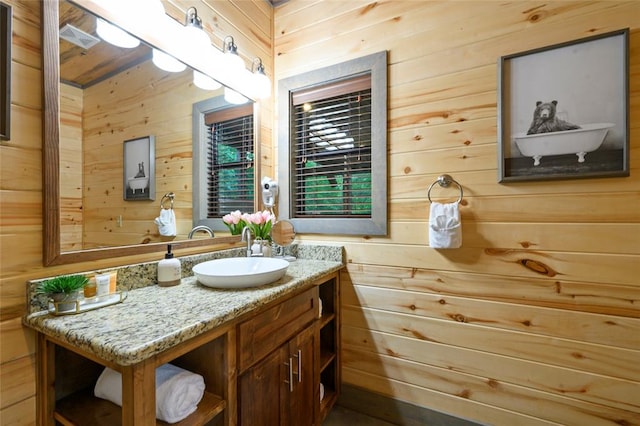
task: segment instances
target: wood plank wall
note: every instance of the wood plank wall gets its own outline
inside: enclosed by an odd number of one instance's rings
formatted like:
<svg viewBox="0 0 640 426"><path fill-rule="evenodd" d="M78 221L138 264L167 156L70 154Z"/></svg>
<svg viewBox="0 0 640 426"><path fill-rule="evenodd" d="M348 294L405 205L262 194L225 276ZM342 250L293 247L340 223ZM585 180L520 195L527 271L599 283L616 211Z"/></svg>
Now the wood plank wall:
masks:
<svg viewBox="0 0 640 426"><path fill-rule="evenodd" d="M161 237L154 222L160 211L160 203L164 194L172 191L175 195L174 210L176 217L178 239L185 239L192 226L192 104L211 97L223 96L223 90L209 92L201 90L192 83L192 74L186 71L174 74L160 70L149 60L125 72L116 75L84 90L84 186L83 209L84 225L82 248L87 249L101 247L148 243L174 239ZM155 189L154 200L123 201L123 141L141 138L151 135L155 138ZM145 171L149 173L150 165L146 160Z"/></svg>
<svg viewBox="0 0 640 426"><path fill-rule="evenodd" d="M26 312L26 281L39 278L67 273L85 271L159 259L159 254L144 255L46 268L42 266L42 74L40 15L40 3L32 0L3 0L13 7L11 136L11 140L0 142L0 422L3 426L35 424L35 334L21 325L21 318ZM206 2L199 0L168 0L162 1L168 14L183 21L185 9L196 6L215 45L220 46L225 35L233 35L247 64L253 57L261 57L265 65L267 74L273 77L272 30L273 12L270 5L262 0L217 2ZM271 158L272 105L262 103L261 108L261 134L263 174L273 176L273 162Z"/></svg>
<svg viewBox="0 0 640 426"><path fill-rule="evenodd" d="M640 119L640 2L588 1L323 1L291 0L274 9L275 80L383 50L389 51L389 237L385 238L303 235L299 240L343 243L349 265L342 277L343 378L345 383L474 421L499 425L640 425ZM618 178L497 184L497 60L501 56L615 30L630 26L631 177ZM428 187L441 173L449 173L464 186L465 196L462 204L463 248L441 252L428 248ZM439 190L444 199L457 194Z"/></svg>

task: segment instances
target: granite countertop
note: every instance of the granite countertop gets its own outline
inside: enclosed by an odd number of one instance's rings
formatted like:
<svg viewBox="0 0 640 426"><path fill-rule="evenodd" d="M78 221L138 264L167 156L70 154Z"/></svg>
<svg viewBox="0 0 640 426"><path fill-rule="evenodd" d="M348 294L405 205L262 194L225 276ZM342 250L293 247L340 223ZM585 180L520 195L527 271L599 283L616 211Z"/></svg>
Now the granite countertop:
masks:
<svg viewBox="0 0 640 426"><path fill-rule="evenodd" d="M101 359L125 366L133 365L173 347L191 338L230 322L244 314L261 307L276 299L304 288L323 275L339 270L343 266L343 262L309 259L299 259L290 263L284 277L274 283L255 288L232 290L216 289L203 286L193 276L182 279L181 284L173 287L148 286L129 291L125 300L121 303L74 315L55 316L45 311L32 313L24 318L24 324L46 335L95 355Z"/></svg>

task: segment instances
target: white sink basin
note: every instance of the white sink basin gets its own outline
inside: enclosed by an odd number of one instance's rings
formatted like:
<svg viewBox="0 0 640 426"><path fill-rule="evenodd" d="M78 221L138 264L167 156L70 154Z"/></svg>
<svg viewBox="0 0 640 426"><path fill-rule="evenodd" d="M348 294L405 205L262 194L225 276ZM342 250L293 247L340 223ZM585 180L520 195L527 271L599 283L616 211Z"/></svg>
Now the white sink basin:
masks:
<svg viewBox="0 0 640 426"><path fill-rule="evenodd" d="M198 281L205 286L217 288L240 288L255 287L274 282L283 277L290 263L285 260L267 257L236 257L234 258L227 258L210 260L196 265L192 269Z"/></svg>

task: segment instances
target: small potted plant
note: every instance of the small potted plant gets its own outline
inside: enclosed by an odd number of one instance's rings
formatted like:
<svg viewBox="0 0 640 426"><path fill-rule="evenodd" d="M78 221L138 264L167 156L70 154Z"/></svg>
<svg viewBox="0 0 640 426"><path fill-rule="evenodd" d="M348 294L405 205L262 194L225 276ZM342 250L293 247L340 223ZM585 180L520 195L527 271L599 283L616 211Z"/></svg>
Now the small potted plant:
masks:
<svg viewBox="0 0 640 426"><path fill-rule="evenodd" d="M57 310L60 311L74 309L80 292L89 281L87 277L83 275L78 274L74 275L68 275L55 277L42 282L37 286L36 293L49 296L53 301L57 303Z"/></svg>

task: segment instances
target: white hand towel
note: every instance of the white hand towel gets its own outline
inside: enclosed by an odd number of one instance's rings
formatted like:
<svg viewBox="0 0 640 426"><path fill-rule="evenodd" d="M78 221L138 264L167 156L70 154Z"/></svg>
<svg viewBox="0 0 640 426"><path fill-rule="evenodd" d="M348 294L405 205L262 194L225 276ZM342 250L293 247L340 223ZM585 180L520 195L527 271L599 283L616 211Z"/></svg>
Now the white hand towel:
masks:
<svg viewBox="0 0 640 426"><path fill-rule="evenodd" d="M160 235L165 236L176 236L176 221L175 214L173 209L161 209L160 214L155 220L155 222L158 227Z"/></svg>
<svg viewBox="0 0 640 426"><path fill-rule="evenodd" d="M202 376L188 371L171 364L164 364L156 369L156 418L169 423L175 423L184 419L195 411L204 394L205 384ZM96 397L108 400L122 407L122 378L120 373L106 367L95 384L94 393Z"/></svg>
<svg viewBox="0 0 640 426"><path fill-rule="evenodd" d="M429 245L433 248L440 248L444 249L461 247L462 241L462 237L460 215L458 202L445 204L432 202L430 207L429 230Z"/></svg>

